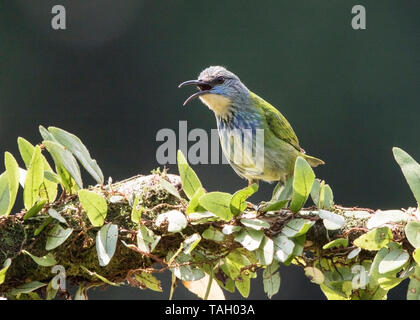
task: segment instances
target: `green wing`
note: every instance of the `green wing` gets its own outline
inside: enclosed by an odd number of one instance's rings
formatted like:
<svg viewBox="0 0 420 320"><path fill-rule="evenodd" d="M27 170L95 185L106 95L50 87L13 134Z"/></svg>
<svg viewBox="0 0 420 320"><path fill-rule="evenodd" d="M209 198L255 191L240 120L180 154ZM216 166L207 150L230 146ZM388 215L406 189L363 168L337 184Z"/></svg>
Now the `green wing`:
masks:
<svg viewBox="0 0 420 320"><path fill-rule="evenodd" d="M288 143L299 151L303 151L299 145L299 141L294 131L291 126L287 120L277 109L257 95L251 92L251 98L256 108L258 108L265 117L268 127L275 136L280 139Z"/></svg>

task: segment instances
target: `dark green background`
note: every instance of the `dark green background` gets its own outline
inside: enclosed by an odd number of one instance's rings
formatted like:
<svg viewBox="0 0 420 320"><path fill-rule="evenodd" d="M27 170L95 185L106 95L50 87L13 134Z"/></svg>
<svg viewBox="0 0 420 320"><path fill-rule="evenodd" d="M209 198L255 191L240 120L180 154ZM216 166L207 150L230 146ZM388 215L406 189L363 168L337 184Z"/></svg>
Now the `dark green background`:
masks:
<svg viewBox="0 0 420 320"><path fill-rule="evenodd" d="M178 129L178 120L187 120L190 128L203 128L209 131L216 126L213 114L197 101L185 108L181 104L191 91L177 89L177 83L195 77L205 66L221 64L238 74L247 86L277 107L290 121L307 152L325 160L327 165L315 171L333 187L336 203L386 209L415 206L413 197L392 157L391 148L398 145L420 160L419 135L420 1L345 1L341 0L271 1L195 1L83 0L61 1L5 0L0 3L0 153L8 150L17 155L16 138L22 136L35 143L40 141L37 125L54 125L75 133L84 140L106 175L118 180L138 173L146 173L157 166L155 152L159 144L155 140L156 132L162 128ZM208 190L220 190L231 192L246 185L227 165L197 165L195 169ZM304 277L300 269L282 268L282 284L280 292L275 298L288 299L307 298L323 298L322 292ZM103 298L167 298L167 294L154 294L133 288L97 290L90 297ZM67 10L67 31L54 31L51 27L51 7L56 4L64 4ZM357 4L365 5L367 12L367 30L356 31L351 28L351 7ZM260 278L253 281L250 298L265 299ZM264 184L253 201L268 199L273 185ZM397 288L390 292L390 298L405 298L404 288ZM175 298L193 298L181 287L175 294ZM170 172L177 173L175 166L170 166Z"/></svg>

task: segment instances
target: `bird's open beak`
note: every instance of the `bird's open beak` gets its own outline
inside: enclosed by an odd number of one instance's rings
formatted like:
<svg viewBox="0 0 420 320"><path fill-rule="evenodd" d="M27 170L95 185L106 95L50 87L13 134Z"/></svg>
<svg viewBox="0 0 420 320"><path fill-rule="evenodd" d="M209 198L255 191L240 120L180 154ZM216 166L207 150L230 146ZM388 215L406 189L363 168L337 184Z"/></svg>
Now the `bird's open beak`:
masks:
<svg viewBox="0 0 420 320"><path fill-rule="evenodd" d="M195 85L200 91L197 92L192 95L185 101L183 105L185 106L187 103L196 98L200 96L205 94L210 93L210 91L213 87L212 85L207 82L198 80L188 80L190 81L186 81L180 84L178 87L181 88L188 85Z"/></svg>

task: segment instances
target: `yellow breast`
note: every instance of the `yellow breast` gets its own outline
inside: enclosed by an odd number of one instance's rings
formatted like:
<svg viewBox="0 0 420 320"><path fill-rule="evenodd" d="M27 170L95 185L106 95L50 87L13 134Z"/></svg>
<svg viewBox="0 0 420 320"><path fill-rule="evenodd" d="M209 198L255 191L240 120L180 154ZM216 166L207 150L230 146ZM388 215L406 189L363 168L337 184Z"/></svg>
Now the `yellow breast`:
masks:
<svg viewBox="0 0 420 320"><path fill-rule="evenodd" d="M230 113L230 109L229 107L231 104L231 100L224 96L216 94L206 94L199 97L202 102L208 106L211 110L215 112L216 115L223 117Z"/></svg>

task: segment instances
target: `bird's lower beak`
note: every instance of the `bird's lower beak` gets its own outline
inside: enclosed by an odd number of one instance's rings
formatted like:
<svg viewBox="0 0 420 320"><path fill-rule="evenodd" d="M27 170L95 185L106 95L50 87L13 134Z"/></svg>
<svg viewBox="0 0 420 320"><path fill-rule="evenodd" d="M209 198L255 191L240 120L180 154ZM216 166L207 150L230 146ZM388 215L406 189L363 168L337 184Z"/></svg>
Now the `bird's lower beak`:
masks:
<svg viewBox="0 0 420 320"><path fill-rule="evenodd" d="M188 85L195 85L200 91L197 92L192 95L185 101L183 105L185 106L187 103L196 98L202 95L209 93L212 88L212 85L204 81L196 80L188 80L190 81L186 81L180 84L178 87L181 88Z"/></svg>

